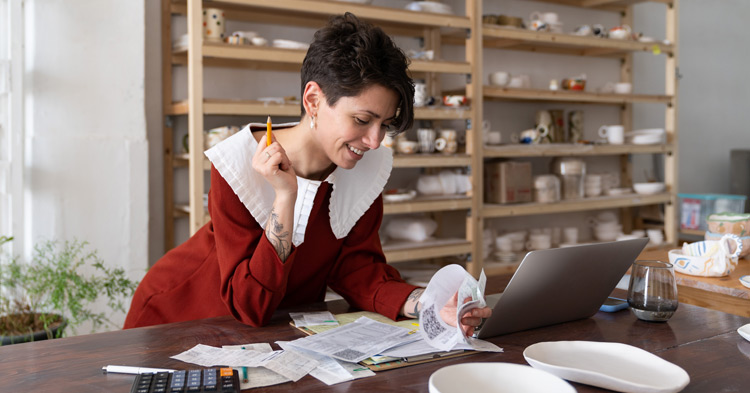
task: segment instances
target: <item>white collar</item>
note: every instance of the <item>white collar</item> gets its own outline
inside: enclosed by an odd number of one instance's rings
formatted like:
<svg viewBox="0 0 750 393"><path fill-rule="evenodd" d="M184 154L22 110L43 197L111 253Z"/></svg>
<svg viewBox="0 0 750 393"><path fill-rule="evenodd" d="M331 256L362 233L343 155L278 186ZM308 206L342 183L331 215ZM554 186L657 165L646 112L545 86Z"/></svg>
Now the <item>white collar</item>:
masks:
<svg viewBox="0 0 750 393"><path fill-rule="evenodd" d="M330 227L338 240L345 237L382 191L390 175L393 159L390 149L383 147L367 152L351 171L337 167L324 181L331 183L333 188L329 204ZM275 196L272 186L258 173L252 168L251 159L259 144L252 135L251 127L265 127L265 124L248 124L241 131L221 142L204 153L260 225L265 229ZM304 241L304 235L317 190L322 182L302 178L297 176L298 187L297 198L295 205L293 245L298 246ZM289 123L273 126L277 128L288 127L296 123Z"/></svg>

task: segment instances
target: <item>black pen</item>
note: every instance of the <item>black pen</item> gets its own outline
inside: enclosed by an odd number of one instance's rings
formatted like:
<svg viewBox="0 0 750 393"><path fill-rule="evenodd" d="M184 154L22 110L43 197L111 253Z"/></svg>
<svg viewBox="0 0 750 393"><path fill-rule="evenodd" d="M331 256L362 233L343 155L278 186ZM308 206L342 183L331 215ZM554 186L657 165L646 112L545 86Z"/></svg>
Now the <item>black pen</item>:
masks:
<svg viewBox="0 0 750 393"><path fill-rule="evenodd" d="M453 350L455 351L439 352L426 354L407 357L402 357L402 361L409 363L440 358L452 355L459 354L464 352L464 350Z"/></svg>

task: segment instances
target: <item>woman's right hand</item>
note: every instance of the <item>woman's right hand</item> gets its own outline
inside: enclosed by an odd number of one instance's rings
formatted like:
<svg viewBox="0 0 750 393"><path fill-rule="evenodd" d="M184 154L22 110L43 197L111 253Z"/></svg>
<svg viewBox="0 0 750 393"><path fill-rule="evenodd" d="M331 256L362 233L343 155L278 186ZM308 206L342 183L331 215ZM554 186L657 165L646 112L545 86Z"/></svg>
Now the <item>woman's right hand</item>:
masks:
<svg viewBox="0 0 750 393"><path fill-rule="evenodd" d="M262 175L272 186L277 196L286 196L296 198L297 188L297 183L296 174L288 157L284 149L278 142L275 137L272 137L272 144L268 147L264 136L259 143L252 160L252 166L254 170Z"/></svg>

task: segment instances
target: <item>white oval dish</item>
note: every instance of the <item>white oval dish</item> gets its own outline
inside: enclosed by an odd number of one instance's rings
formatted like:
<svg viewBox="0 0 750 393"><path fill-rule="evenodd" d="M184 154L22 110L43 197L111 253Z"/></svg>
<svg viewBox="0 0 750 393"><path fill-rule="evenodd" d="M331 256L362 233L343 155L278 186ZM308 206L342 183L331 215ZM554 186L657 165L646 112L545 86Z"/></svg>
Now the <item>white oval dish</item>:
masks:
<svg viewBox="0 0 750 393"><path fill-rule="evenodd" d="M534 367L544 370L567 380L623 392L660 393L679 392L689 383L690 379L686 371L680 367L644 350L627 344L607 342L579 341L539 342L526 348L523 354L527 362Z"/></svg>
<svg viewBox="0 0 750 393"><path fill-rule="evenodd" d="M637 194L645 195L649 195L656 194L663 191L665 188L665 184L658 182L650 182L646 183L637 183L633 184L633 188Z"/></svg>
<svg viewBox="0 0 750 393"><path fill-rule="evenodd" d="M430 376L428 388L430 393L460 393L471 392L494 393L515 393L519 392L530 393L547 393L551 392L562 393L575 393L576 391L571 385L562 379L547 372L524 365L508 363L464 363L444 367L436 371Z"/></svg>
<svg viewBox="0 0 750 393"><path fill-rule="evenodd" d="M747 275L740 277L739 282L744 286L750 288L750 275Z"/></svg>
<svg viewBox="0 0 750 393"><path fill-rule="evenodd" d="M737 329L737 332L745 339L749 341L750 341L750 324L746 324Z"/></svg>

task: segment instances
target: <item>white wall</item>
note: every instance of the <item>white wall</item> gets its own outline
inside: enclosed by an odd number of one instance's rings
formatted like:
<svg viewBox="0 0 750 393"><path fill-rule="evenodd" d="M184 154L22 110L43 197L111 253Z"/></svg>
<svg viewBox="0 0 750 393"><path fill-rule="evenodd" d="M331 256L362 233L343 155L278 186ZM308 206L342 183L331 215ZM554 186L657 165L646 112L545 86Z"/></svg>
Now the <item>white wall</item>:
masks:
<svg viewBox="0 0 750 393"><path fill-rule="evenodd" d="M148 228L148 185L149 163L144 106L144 2L106 0L26 0L26 121L29 168L27 183L30 195L27 231L31 242L49 239L88 241L108 265L124 267L139 279L147 266Z"/></svg>

